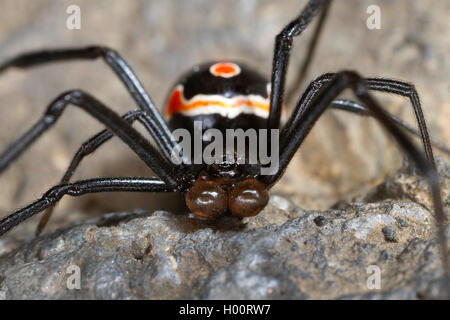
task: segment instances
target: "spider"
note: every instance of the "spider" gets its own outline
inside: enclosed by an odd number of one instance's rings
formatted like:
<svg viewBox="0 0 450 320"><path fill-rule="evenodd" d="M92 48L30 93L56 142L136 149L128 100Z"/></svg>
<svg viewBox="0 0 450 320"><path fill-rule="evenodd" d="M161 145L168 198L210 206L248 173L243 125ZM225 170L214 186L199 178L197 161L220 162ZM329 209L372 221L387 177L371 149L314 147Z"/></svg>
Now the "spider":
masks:
<svg viewBox="0 0 450 320"><path fill-rule="evenodd" d="M56 97L48 106L42 118L0 155L0 174L37 139L53 126L69 105L79 107L103 124L107 128L83 144L75 155L60 184L50 189L39 199L25 207L18 210L0 221L0 235L4 234L23 221L47 209L35 233L40 234L51 215L53 207L64 195L79 196L90 193L109 192L179 192L184 194L187 207L197 215L207 218L215 218L227 213L240 218L254 216L264 209L269 199L268 191L282 176L287 166L316 122L328 107L339 109L359 115L373 117L388 131L429 181L442 251L444 270L449 270L443 213L438 176L433 156L432 143L446 152L450 151L440 144L430 139L418 96L414 86L404 82L382 78L364 78L354 71L345 71L324 74L312 81L298 101L292 114L282 127L281 117L284 101L286 77L293 40L302 33L313 19L318 15L318 21L304 61L296 82L301 82L314 54L315 47L328 13L331 0L310 0L298 16L288 24L275 38L272 72L270 82L247 66L234 61L215 61L194 67L180 79L169 97L166 110L167 122L160 113L134 72L122 57L114 50L101 46L34 51L16 56L0 65L0 73L12 67L25 69L47 63L78 59L93 60L101 57L121 80L139 108L120 116L89 93L79 90L70 90ZM222 132L228 129L280 129L278 170L268 175L260 175L261 164L251 165L226 161L210 164L173 163L170 159L178 144L172 134L175 129L184 128L193 133L195 121L201 121L203 131L214 128ZM158 177L138 177L100 178L70 182L72 176L83 159L114 136L118 136ZM419 125L418 131L383 109L369 91L387 92L409 98ZM156 143L156 147L131 126L136 121L141 122ZM418 150L404 129L421 137L424 148L424 154ZM351 89L359 102L337 98L344 89Z"/></svg>

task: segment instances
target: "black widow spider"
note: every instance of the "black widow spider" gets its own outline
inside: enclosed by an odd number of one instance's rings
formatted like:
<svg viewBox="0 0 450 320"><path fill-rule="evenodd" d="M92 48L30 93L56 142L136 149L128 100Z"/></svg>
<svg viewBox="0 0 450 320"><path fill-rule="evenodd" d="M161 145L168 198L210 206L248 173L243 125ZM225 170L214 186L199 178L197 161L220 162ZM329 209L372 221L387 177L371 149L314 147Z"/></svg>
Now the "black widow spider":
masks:
<svg viewBox="0 0 450 320"><path fill-rule="evenodd" d="M36 140L53 125L69 104L79 107L101 122L107 128L83 144L74 157L60 184L47 191L42 198L0 220L0 236L23 221L46 209L46 213L38 227L37 234L41 231L51 214L52 208L64 195L79 196L90 193L122 191L131 192L181 192L186 194L186 205L200 216L213 218L230 210L234 216L243 217L257 215L268 203L268 191L280 178L294 155L317 120L329 106L361 115L374 117L390 132L404 151L429 181L442 250L444 270L449 270L446 237L444 231L445 220L441 201L440 188L431 145L418 95L413 85L389 79L363 78L356 72L346 71L325 74L312 81L299 100L293 113L281 129L279 144L279 166L277 171L270 175L259 175L245 165L224 163L210 165L174 164L170 162L172 151L177 146L171 130L182 127L192 129L193 120L203 120L203 129L252 128L279 129L289 60L293 39L304 31L315 15L320 16L297 82L301 81L307 70L330 5L331 0L310 0L299 16L292 21L276 36L270 87L263 77L245 66L230 62L218 62L195 67L183 77L171 95L167 111L171 118L167 124L133 71L117 52L106 47L98 46L80 48L45 50L22 54L0 65L0 73L11 67L23 69L46 63L66 60L102 58L121 80L140 108L120 116L88 93L78 90L67 91L54 99L47 108L43 117L21 137L9 146L0 156L0 174ZM154 171L158 178L127 177L119 178L99 178L69 183L71 178L82 159L110 139L115 134L123 141ZM420 132L385 111L371 95L370 90L397 94L409 98L415 112ZM205 96L229 99L247 97L245 110L232 116L228 113L218 113L211 101L206 101L206 108L199 108L195 102L205 103ZM131 126L136 120L142 123L155 141L161 152ZM425 157L401 128L421 136L424 147ZM341 92L347 88L351 89L361 104L348 100L336 99ZM257 96L262 106L253 101L251 97ZM450 151L435 143L442 149Z"/></svg>

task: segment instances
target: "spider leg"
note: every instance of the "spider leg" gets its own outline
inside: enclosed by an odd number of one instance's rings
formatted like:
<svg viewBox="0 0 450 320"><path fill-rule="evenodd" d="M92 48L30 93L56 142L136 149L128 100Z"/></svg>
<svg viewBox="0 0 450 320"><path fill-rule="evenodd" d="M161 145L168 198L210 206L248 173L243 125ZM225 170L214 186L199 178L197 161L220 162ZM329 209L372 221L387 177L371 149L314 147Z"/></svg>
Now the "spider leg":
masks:
<svg viewBox="0 0 450 320"><path fill-rule="evenodd" d="M371 90L396 94L409 98L414 111L419 128L426 156L434 166L435 164L431 143L421 105L419 97L413 85L395 80L387 79L381 79L369 78L364 80L368 89ZM292 115L293 118L291 123L297 122L313 99L314 99L324 86L332 81L336 74L332 73L326 73L315 80L310 84L301 98L297 108ZM286 125L282 130L287 130L286 137L291 135L295 127ZM281 140L280 147L284 145L285 141Z"/></svg>
<svg viewBox="0 0 450 320"><path fill-rule="evenodd" d="M312 38L308 46L306 57L305 57L294 81L290 88L287 91L285 101L286 101L286 105L290 105L290 103L295 96L297 87L299 88L306 76L317 46L318 41L328 14L331 3L331 1L327 2L329 3L325 3L316 25L314 31Z"/></svg>
<svg viewBox="0 0 450 320"><path fill-rule="evenodd" d="M25 220L46 209L58 202L64 195L79 196L90 193L109 192L172 192L173 188L169 186L159 179L155 178L123 177L125 178L100 178L80 181L75 183L58 185L52 188L48 191L38 200L23 208L16 211L0 221L0 236L4 234Z"/></svg>
<svg viewBox="0 0 450 320"><path fill-rule="evenodd" d="M270 101L270 111L268 121L268 129L279 129L281 112L285 87L287 69L288 69L290 53L294 37L300 35L306 28L314 17L329 4L330 0L310 0L299 16L291 22L276 36L272 70ZM313 51L315 43L313 45L313 49L309 49Z"/></svg>
<svg viewBox="0 0 450 320"><path fill-rule="evenodd" d="M431 146L430 139L425 120L421 106L420 99L418 94L415 88L412 84L390 79L368 78L364 81L366 81L368 89L383 92L391 93L403 96L409 98L413 108L418 124L421 134L423 142L425 153L430 161L434 164L434 159L433 152ZM330 79L335 76L334 74L330 74L324 76Z"/></svg>
<svg viewBox="0 0 450 320"><path fill-rule="evenodd" d="M170 159L170 150L173 150L175 144L172 140L171 132L162 116L149 96L135 73L122 57L115 51L109 48L102 46L89 46L91 47L79 48L56 49L35 51L22 54L11 59L0 65L0 73L11 67L25 69L47 63L64 61L69 60L93 60L101 57L106 63L120 79L140 108L150 116L149 120L153 129L150 133L161 148L163 144L162 152Z"/></svg>
<svg viewBox="0 0 450 320"><path fill-rule="evenodd" d="M357 115L364 116L371 116L370 110L363 106L353 101L344 99L337 99L333 101L331 107L335 109L340 110L347 111ZM390 113L386 112L389 116L395 123L403 128L412 134L418 137L421 137L421 132L413 127L403 120L395 116ZM443 143L437 140L430 136L430 141L433 146L445 153L450 154L450 148Z"/></svg>
<svg viewBox="0 0 450 320"><path fill-rule="evenodd" d="M109 129L105 129L94 136L87 141L83 143L76 153L71 162L63 177L60 182L61 185L69 182L79 165L84 158L90 154L94 152L102 145L111 139L114 135ZM149 117L146 113L141 110L134 110L125 114L122 118L131 124L135 121L141 122L145 127L149 127ZM42 217L39 223L35 232L36 236L40 234L48 222L54 210L55 204L48 208L45 213Z"/></svg>
<svg viewBox="0 0 450 320"><path fill-rule="evenodd" d="M336 74L332 81L325 86L314 98L304 110L300 117L295 117L301 106L301 100L297 106L293 117L292 115L285 127L281 132L282 140L286 143L279 149L282 150L280 156L279 169L278 173L272 176L263 176L259 178L270 187L281 177L288 164L316 122L326 109L339 94L346 88L350 88L361 102L369 109L374 117L384 126L387 131L391 133L405 153L413 160L417 167L428 180L430 187L436 220L438 225L438 234L440 242L442 257L446 289L450 298L450 279L448 273L450 269L448 257L447 243L445 231L445 216L443 211L442 202L440 191L439 178L436 168L432 163L431 159L427 159L416 147L406 134L390 118L378 103L369 93L366 81L354 72L344 71Z"/></svg>
<svg viewBox="0 0 450 320"><path fill-rule="evenodd" d="M69 166L60 182L61 185L68 183L78 167L81 161L88 155L94 152L102 145L112 138L114 136L112 132L107 129L105 129L94 136L84 143L82 145L78 150L72 160ZM148 115L141 110L134 110L125 114L122 118L131 124L137 120L142 123L145 127L149 127L147 121ZM37 237L42 231L50 218L56 204L48 208L45 213L42 217L37 227L37 228L35 233Z"/></svg>
<svg viewBox="0 0 450 320"><path fill-rule="evenodd" d="M120 137L166 184L174 189L178 188L177 177L172 163L167 162L155 148L138 132L125 120L116 113L90 95L79 90L74 90L63 93L51 102L42 118L20 138L10 145L0 156L0 173L3 171L17 158L40 136L47 130L54 125L68 105L74 105L84 110L103 124L116 135Z"/></svg>

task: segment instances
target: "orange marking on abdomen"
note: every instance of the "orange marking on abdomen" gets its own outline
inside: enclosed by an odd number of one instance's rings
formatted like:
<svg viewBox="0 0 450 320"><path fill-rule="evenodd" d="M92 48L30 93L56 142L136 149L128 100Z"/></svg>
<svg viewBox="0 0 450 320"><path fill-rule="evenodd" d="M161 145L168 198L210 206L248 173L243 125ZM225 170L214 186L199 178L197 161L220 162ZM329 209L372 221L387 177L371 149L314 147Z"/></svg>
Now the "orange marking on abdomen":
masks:
<svg viewBox="0 0 450 320"><path fill-rule="evenodd" d="M229 101L221 101L213 98L209 99L204 99L198 100L192 99L189 101L185 101L182 89L179 88L175 89L170 98L168 104L165 115L169 117L175 113L188 111L190 110L203 108L211 106L223 108L237 108L241 107L246 106L253 108L260 109L266 112L269 112L269 102L267 98L265 102L256 101L251 99L242 98L238 99L226 99Z"/></svg>

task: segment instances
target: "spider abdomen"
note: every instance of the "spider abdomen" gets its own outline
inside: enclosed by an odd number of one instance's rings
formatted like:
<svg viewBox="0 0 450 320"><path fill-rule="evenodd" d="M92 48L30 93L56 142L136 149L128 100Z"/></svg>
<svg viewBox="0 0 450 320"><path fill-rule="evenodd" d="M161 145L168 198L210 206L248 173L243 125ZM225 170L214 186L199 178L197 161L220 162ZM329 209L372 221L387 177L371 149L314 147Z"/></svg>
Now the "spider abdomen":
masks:
<svg viewBox="0 0 450 320"><path fill-rule="evenodd" d="M227 129L235 129L239 128L246 130L250 128L257 129L266 127L270 104L269 98L270 86L268 81L260 74L244 65L233 62L213 62L194 67L180 79L172 91L168 100L165 114L169 121L169 125L172 130L183 128L189 130L192 134L194 121L201 121L203 130L214 128L223 132Z"/></svg>

